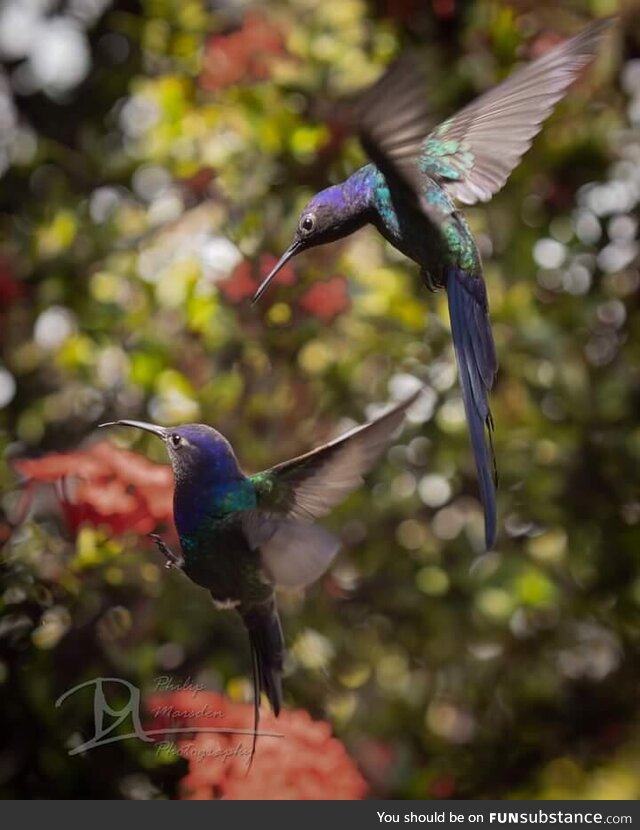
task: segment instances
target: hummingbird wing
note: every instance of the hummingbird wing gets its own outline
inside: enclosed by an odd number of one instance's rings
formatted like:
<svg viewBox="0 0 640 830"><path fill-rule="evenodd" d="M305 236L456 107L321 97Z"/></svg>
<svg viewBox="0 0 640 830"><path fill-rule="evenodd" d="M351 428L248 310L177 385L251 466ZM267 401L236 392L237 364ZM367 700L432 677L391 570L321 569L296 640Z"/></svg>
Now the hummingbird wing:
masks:
<svg viewBox="0 0 640 830"><path fill-rule="evenodd" d="M601 40L613 19L607 18L593 22L577 34L512 74L503 82L482 95L435 129L426 103L424 75L414 57L398 60L379 81L361 95L353 109L353 117L363 145L369 156L384 173L399 173L418 194L424 190L425 176L441 183L454 198L466 204L489 200L505 183L556 104L579 73L593 59Z"/></svg>
<svg viewBox="0 0 640 830"><path fill-rule="evenodd" d="M593 23L574 36L514 73L499 85L485 93L435 129L426 139L418 163L421 173L439 181L456 200L468 204L488 200L502 188L510 174L517 165L557 103L580 72L593 58L611 19L607 18Z"/></svg>
<svg viewBox="0 0 640 830"><path fill-rule="evenodd" d="M284 519L280 519L261 511L248 511L243 518L243 530L250 545L260 551L261 562L264 573L268 581L279 587L292 589L300 588L313 583L327 570L340 549L340 540L322 526Z"/></svg>
<svg viewBox="0 0 640 830"><path fill-rule="evenodd" d="M310 452L251 477L256 489L258 508L244 513L243 528L250 545L260 549L265 572L275 584L290 587L308 584L318 578L327 568L337 553L340 545L339 540L314 521L325 515L363 482L363 477L387 446L393 434L402 423L407 409L418 398L418 393L373 421L355 428L339 438Z"/></svg>
<svg viewBox="0 0 640 830"><path fill-rule="evenodd" d="M378 167L386 173L395 168L408 175L414 171L416 161L422 153L425 139L436 122L429 105L428 88L424 66L415 50L405 53L395 60L376 83L354 96L336 110L335 117L357 133L365 151Z"/></svg>
<svg viewBox="0 0 640 830"><path fill-rule="evenodd" d="M280 464L252 479L267 475L271 484L266 488L257 483L259 500L265 508L304 522L312 522L328 513L361 483L364 475L387 446L393 434L403 422L406 411L415 401L420 394L420 390L409 398L371 422L357 427L336 439L306 454Z"/></svg>

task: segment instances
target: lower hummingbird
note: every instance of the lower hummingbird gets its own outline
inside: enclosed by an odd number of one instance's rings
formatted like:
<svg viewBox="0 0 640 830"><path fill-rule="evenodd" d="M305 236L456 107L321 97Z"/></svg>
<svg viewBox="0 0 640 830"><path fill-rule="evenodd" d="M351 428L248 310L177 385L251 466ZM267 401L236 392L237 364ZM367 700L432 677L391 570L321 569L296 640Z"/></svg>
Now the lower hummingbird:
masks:
<svg viewBox="0 0 640 830"><path fill-rule="evenodd" d="M419 392L381 416L308 453L251 476L243 472L230 442L213 427L197 423L168 428L137 420L120 420L99 425L132 427L153 434L165 443L175 480L173 514L182 553L173 552L157 534L151 534L170 567L179 568L194 582L209 591L217 609L232 609L240 616L248 633L251 656L254 697L254 757L261 691L265 693L276 717L282 707L282 676L285 647L275 596L275 587L296 588L305 586L321 577L339 551L340 540L316 522L362 483L364 477L404 421L405 412L417 397Z"/></svg>
<svg viewBox="0 0 640 830"><path fill-rule="evenodd" d="M592 60L611 18L593 22L574 36L527 65L434 128L424 92L424 79L411 55L400 58L376 84L348 101L336 102L331 115L357 132L370 161L341 183L317 193L302 210L293 241L255 293L255 303L278 272L289 259L306 249L345 237L370 222L395 247L420 266L422 279L431 290L446 289L452 335L463 401L473 449L485 519L485 541L488 548L494 544L496 535L496 466L492 441L493 423L488 400L498 368L479 251L464 216L455 205L455 200L467 204L489 200L505 183L556 104L580 71Z"/></svg>

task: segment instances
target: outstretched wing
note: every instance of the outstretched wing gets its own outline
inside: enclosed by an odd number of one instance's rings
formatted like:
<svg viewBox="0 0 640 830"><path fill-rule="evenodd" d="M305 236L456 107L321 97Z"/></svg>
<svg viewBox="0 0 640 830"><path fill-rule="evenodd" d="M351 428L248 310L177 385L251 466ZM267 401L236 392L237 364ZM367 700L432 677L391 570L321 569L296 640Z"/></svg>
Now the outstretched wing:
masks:
<svg viewBox="0 0 640 830"><path fill-rule="evenodd" d="M338 540L321 526L313 524L315 520L325 515L363 482L363 477L386 447L403 420L407 409L418 398L419 392L372 422L356 428L337 439L311 452L250 477L256 489L258 507L243 514L243 530L252 547L260 549L263 565L267 575L275 584L291 587L309 584L322 574L336 555L340 545Z"/></svg>
<svg viewBox="0 0 640 830"><path fill-rule="evenodd" d="M466 204L489 200L505 183L556 104L579 73L593 58L611 19L607 18L594 22L576 35L511 75L505 81L481 96L433 131L425 141L419 161L421 171L442 183L454 198Z"/></svg>
<svg viewBox="0 0 640 830"><path fill-rule="evenodd" d="M243 519L243 529L247 540L251 547L259 550L262 567L267 580L278 587L289 588L299 588L313 583L327 570L340 549L340 540L322 526L284 519L259 510L247 511Z"/></svg>
<svg viewBox="0 0 640 830"><path fill-rule="evenodd" d="M400 174L417 193L421 193L425 175L442 183L454 198L468 204L489 199L503 186L556 104L579 73L595 56L599 44L612 19L606 18L594 22L574 36L509 76L505 81L482 95L434 130L427 102L425 77L415 56L404 57L395 62L377 83L360 95L352 109L354 125L369 156L385 174Z"/></svg>
<svg viewBox="0 0 640 830"><path fill-rule="evenodd" d="M252 477L257 492L259 507L301 521L311 522L325 515L361 483L364 475L387 446L393 434L403 422L406 411L421 393L417 392L408 399L373 421L355 428L344 435L306 454L278 465L265 472Z"/></svg>

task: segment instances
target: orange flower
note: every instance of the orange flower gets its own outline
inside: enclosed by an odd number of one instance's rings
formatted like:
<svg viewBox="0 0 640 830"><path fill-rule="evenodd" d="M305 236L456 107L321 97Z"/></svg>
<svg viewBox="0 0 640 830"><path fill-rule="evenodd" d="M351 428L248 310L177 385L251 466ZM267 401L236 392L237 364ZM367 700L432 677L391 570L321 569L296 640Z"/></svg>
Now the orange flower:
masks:
<svg viewBox="0 0 640 830"><path fill-rule="evenodd" d="M112 534L116 535L129 531L145 535L162 523L172 524L173 476L168 465L156 464L135 453L120 449L107 442L102 442L80 451L49 455L36 459L22 459L14 462L16 470L27 479L26 500L28 506L34 487L45 482L59 485L60 502L70 528L75 532L84 524L107 527Z"/></svg>
<svg viewBox="0 0 640 830"><path fill-rule="evenodd" d="M176 751L189 763L189 770L180 783L181 798L191 800L225 799L230 800L357 800L365 797L367 785L340 741L332 736L330 724L322 721L314 721L305 710L284 710L277 719L269 712L261 713L260 732L277 733L283 737L262 736L258 738L256 752L249 774L247 768L253 739L251 735L234 734L232 730L253 730L253 705L229 702L223 695L211 692L185 690L155 694L147 699L145 706L154 719L146 724L146 729L177 727L210 728L225 730L218 733L196 732L190 735L160 736L158 740L175 742Z"/></svg>

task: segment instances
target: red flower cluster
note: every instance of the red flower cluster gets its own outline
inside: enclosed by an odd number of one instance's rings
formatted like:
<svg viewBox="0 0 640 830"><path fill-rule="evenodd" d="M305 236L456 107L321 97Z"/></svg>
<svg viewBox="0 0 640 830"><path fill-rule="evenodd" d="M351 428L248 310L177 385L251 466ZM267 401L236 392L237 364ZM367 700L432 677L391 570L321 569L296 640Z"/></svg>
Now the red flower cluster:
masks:
<svg viewBox="0 0 640 830"><path fill-rule="evenodd" d="M169 466L153 463L138 454L120 449L107 442L102 442L83 450L61 454L52 454L36 459L22 459L14 462L15 469L27 479L26 490L28 503L36 486L45 482L59 485L61 505L70 528L75 532L84 524L106 527L114 536L128 531L140 534L150 533L159 523L172 523L173 476Z"/></svg>
<svg viewBox="0 0 640 830"><path fill-rule="evenodd" d="M350 307L347 282L343 276L335 276L329 279L316 282L298 299L298 308L324 322L330 322ZM239 264L228 278L218 283L219 290L229 303L239 304L253 296L261 281L271 270L278 260L271 255L262 255L259 260L256 277L251 263L247 259ZM276 281L282 285L293 285L296 280L295 266L291 263L287 263L278 274Z"/></svg>
<svg viewBox="0 0 640 830"><path fill-rule="evenodd" d="M269 77L269 59L284 52L283 38L279 30L260 13L248 13L240 30L227 35L217 35L210 38L206 47L203 69L200 76L200 84L205 90L216 91L249 80L263 80Z"/></svg>
<svg viewBox="0 0 640 830"><path fill-rule="evenodd" d="M253 704L232 703L220 694L192 690L156 694L146 699L146 708L152 719L145 724L146 729L194 728L194 733L156 736L157 740L168 743L190 766L180 785L181 798L191 800L225 799L230 800L360 800L366 795L367 785L340 741L332 737L329 723L313 720L305 710L283 711L277 719L270 713L262 712L259 732L271 733L282 737L262 736L258 738L255 757L248 775L247 770L253 738L251 734L243 734L241 730L253 730ZM215 728L221 732L196 732L203 728Z"/></svg>

